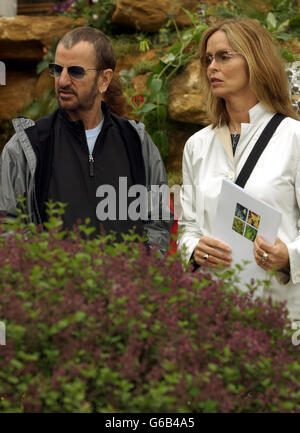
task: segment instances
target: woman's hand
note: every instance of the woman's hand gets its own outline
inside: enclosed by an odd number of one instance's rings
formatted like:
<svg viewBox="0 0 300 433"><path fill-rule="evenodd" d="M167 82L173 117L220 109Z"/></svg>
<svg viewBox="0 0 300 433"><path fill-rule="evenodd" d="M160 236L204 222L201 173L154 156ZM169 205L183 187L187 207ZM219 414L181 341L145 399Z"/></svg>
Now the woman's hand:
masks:
<svg viewBox="0 0 300 433"><path fill-rule="evenodd" d="M254 242L254 256L257 264L263 269L268 271L275 270L285 269L290 267L288 250L286 244L277 237L274 245L268 243L263 240L262 236L258 235Z"/></svg>
<svg viewBox="0 0 300 433"><path fill-rule="evenodd" d="M194 251L193 256L196 263L201 266L209 266L214 268L218 268L220 264L226 267L230 266L231 262L231 251L230 247L226 244L216 239L209 237L203 236L199 241Z"/></svg>

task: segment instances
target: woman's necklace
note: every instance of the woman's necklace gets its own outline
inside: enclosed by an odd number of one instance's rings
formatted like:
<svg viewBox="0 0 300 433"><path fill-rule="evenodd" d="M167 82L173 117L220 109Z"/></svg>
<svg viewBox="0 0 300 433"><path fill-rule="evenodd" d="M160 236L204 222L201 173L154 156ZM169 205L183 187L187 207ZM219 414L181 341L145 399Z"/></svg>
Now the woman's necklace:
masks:
<svg viewBox="0 0 300 433"><path fill-rule="evenodd" d="M231 133L231 138L233 153L234 156L235 154L236 148L240 138L240 134L238 132L235 132Z"/></svg>

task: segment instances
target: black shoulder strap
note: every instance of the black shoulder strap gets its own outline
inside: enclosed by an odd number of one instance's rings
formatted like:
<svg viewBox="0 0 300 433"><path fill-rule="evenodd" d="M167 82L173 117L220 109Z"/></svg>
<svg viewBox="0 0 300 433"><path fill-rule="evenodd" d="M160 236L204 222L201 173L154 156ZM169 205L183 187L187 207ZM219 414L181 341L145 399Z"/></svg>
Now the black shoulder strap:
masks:
<svg viewBox="0 0 300 433"><path fill-rule="evenodd" d="M281 122L286 116L279 113L276 113L271 119L268 123L260 136L254 146L235 182L238 185L243 188L250 176L257 162L277 128Z"/></svg>

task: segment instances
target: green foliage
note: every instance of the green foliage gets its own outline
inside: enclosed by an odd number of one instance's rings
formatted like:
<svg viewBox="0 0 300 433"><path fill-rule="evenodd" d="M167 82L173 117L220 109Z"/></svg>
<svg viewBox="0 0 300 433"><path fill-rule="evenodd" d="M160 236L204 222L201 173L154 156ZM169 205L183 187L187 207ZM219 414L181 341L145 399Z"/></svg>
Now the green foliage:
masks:
<svg viewBox="0 0 300 433"><path fill-rule="evenodd" d="M114 32L115 28L111 21L111 17L116 5L116 0L94 0L91 5L87 4L86 0L74 0L71 7L68 8L62 15L74 18L78 18L80 17L85 19L85 24L89 26L101 29L105 34L110 34Z"/></svg>
<svg viewBox="0 0 300 433"><path fill-rule="evenodd" d="M25 117L35 120L45 116L53 112L58 106L57 101L55 97L55 93L54 88L53 90L45 91L43 94L42 98L36 98L31 102L29 106L24 109L20 114Z"/></svg>
<svg viewBox="0 0 300 433"><path fill-rule="evenodd" d="M182 185L182 171L180 170L176 171L172 171L168 173L168 185L170 188L174 185Z"/></svg>
<svg viewBox="0 0 300 433"><path fill-rule="evenodd" d="M144 74L148 72L152 72L156 64L156 62L154 61L141 60L133 66L134 73L135 75Z"/></svg>
<svg viewBox="0 0 300 433"><path fill-rule="evenodd" d="M49 114L55 110L58 106L56 98L54 89L44 91L44 92L41 98L36 98L24 109L18 114L29 118L33 120L36 120ZM59 39L55 37L50 48L44 47L45 53L42 60L37 64L37 74L40 74L44 71L48 69L48 64L54 62L55 55L56 49Z"/></svg>
<svg viewBox="0 0 300 433"><path fill-rule="evenodd" d="M183 69L185 65L198 55L198 46L202 33L207 27L202 17L184 10L193 23L192 27L181 31L177 28L175 20L171 19L166 25L162 27L155 38L142 33L138 38L141 51L146 51L156 44L155 42L160 41L161 47L169 45L172 39L173 45L160 53L159 61L152 69L147 81L147 90L141 95L136 95L131 85L132 78L139 73L145 73L147 69L136 67L129 71L121 71L121 77L125 86L125 93L132 109L132 115L145 123L147 129L160 151L165 161L168 155L168 131L170 127L167 110L169 87L171 79ZM221 5L207 8L207 15L211 15L227 17L248 16L257 19L279 40L288 40L295 36L297 28L297 19L295 2L281 1L273 1L274 10L268 13L263 13L245 0L237 2L230 0L225 6ZM297 56L292 53L289 48L281 48L281 53L285 60L290 61L297 60ZM170 31L173 25L175 32ZM174 33L177 37L174 43Z"/></svg>
<svg viewBox="0 0 300 433"><path fill-rule="evenodd" d="M197 55L198 45L202 33L207 27L206 23L212 18L246 16L257 19L266 27L280 45L282 57L289 62L300 60L299 48L300 24L300 18L297 0L269 0L269 3L263 4L257 0L226 0L215 5L200 6L205 15L191 13L185 9L193 24L190 28L179 31L173 17L155 33L140 32L120 34L120 29L111 23L111 16L116 4L116 0L96 0L88 7L86 0L74 0L70 7L70 0L56 5L66 4L64 8L60 6L60 13L73 18L84 17L87 25L101 29L110 36L118 59L130 53L145 52L151 48L160 50L158 63L143 61L136 64L131 71L121 71L122 80L125 84L124 91L132 110L132 116L143 121L155 142L158 146L165 160L168 154L168 134L171 124L167 111L168 94L170 82L175 75L180 72L189 61ZM35 117L40 113L47 113L55 104L51 100L51 94L43 96L42 100L36 100L24 111L30 117L32 112ZM131 84L131 80L136 74L151 73L147 83L147 89L143 94L143 100L139 98ZM57 40L54 40L52 45L45 54L42 61L37 65L37 72L41 73L54 58ZM10 134L11 128L7 131L0 131L1 137L0 149L7 140L6 137Z"/></svg>
<svg viewBox="0 0 300 433"><path fill-rule="evenodd" d="M168 123L168 115L167 110L169 86L172 77L183 69L185 65L197 56L197 47L200 41L201 35L208 26L187 11L184 11L191 17L194 26L180 33L174 19L172 21L176 31L177 40L167 52L161 52L158 62L154 68L147 81L147 90L143 95L143 102L139 104L136 103L136 98L131 98L129 101L133 110L133 115L146 124L146 127L156 145L157 145L164 160L168 157L168 139L167 135ZM139 42L142 51L149 47L148 40ZM127 82L131 79L130 70L127 75ZM126 73L122 76L126 78Z"/></svg>
<svg viewBox="0 0 300 433"><path fill-rule="evenodd" d="M209 15L226 18L245 17L261 20L263 19L263 14L252 5L252 2L245 0L233 1L235 0L229 0L224 4L219 4L208 7L207 14Z"/></svg>
<svg viewBox="0 0 300 433"><path fill-rule="evenodd" d="M113 45L116 55L117 59L121 59L123 57L128 54L135 54L139 53L139 44L138 40L137 35L133 35L123 34L121 35L111 35L110 39Z"/></svg>
<svg viewBox="0 0 300 433"><path fill-rule="evenodd" d="M59 38L54 38L54 39L50 48L44 47L45 51L46 51L44 55L42 60L38 63L37 68L37 74L41 74L42 72L48 68L48 64L54 62L55 54L57 45L59 41Z"/></svg>
<svg viewBox="0 0 300 433"><path fill-rule="evenodd" d="M64 210L64 205L49 203L47 231L26 222L27 216L23 214L24 202L22 200L17 220L10 224L11 235L0 231L0 318L6 325L6 346L0 346L0 412L272 412L299 412L299 348L291 345L289 323L283 306L255 299L248 293L240 293L234 288L235 270L226 270L223 281L206 274L184 272L178 256L159 257L155 250L147 251L137 235L124 235L124 242L116 244L113 236L101 237L92 240L84 239L79 234L87 234L88 226L84 223L68 236L61 228L61 216Z"/></svg>
<svg viewBox="0 0 300 433"><path fill-rule="evenodd" d="M257 20L271 33L275 40L282 41L286 41L291 40L300 36L300 19L299 8L297 0L271 0L272 10L267 12L261 12L258 7L251 2L244 0L235 1L229 0L226 6L222 5L218 5L214 7L209 8L208 13L212 15L219 16L224 18L239 17L249 17ZM285 48L281 50L282 55L285 60L290 61L299 60L299 56L292 53L293 52Z"/></svg>

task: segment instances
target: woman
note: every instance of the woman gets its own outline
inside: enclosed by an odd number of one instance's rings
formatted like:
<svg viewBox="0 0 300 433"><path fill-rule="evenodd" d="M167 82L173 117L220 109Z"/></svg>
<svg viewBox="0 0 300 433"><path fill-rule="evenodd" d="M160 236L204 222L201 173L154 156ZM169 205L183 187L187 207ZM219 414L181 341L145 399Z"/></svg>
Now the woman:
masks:
<svg viewBox="0 0 300 433"><path fill-rule="evenodd" d="M281 211L282 215L278 236L274 245L268 243L259 235L254 242L253 259L264 271L276 270L269 287L264 288L264 295L270 295L276 300L286 300L292 317L300 319L300 125L290 100L287 80L282 60L268 32L255 21L250 19L225 20L204 32L200 47L201 63L201 77L208 103L208 114L212 123L192 136L185 145L183 160L183 187L181 196L183 212L179 227L182 231L178 240L178 246L186 260L192 259L197 265L218 268L220 264L226 267L231 265L231 252L230 245L213 238L211 234L222 182L226 178L235 181L256 142L267 124L276 112L288 116L281 122L255 166L245 186L245 190Z"/></svg>

